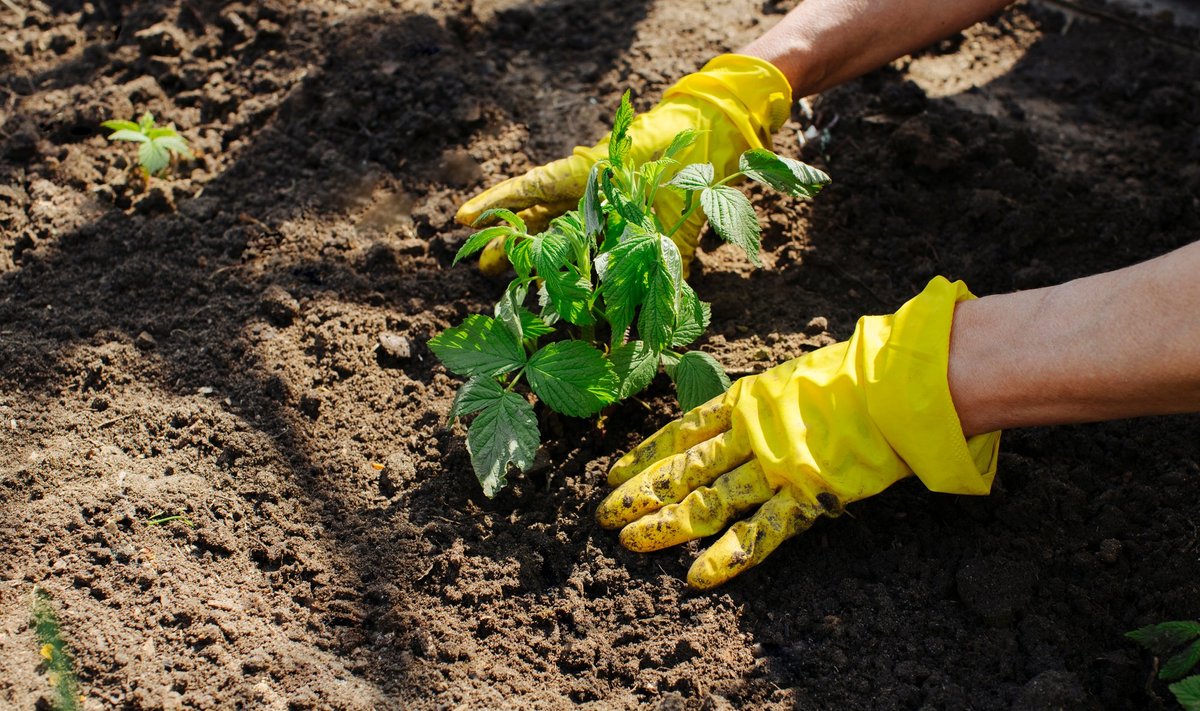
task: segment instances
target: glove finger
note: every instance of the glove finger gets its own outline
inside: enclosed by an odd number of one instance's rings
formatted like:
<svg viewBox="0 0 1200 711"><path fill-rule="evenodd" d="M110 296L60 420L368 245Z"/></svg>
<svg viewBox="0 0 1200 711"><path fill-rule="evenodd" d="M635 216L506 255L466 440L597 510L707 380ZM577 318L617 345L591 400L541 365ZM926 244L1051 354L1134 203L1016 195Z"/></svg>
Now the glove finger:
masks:
<svg viewBox="0 0 1200 711"><path fill-rule="evenodd" d="M554 205L569 204L578 200L584 191L592 163L582 155L573 155L533 169L523 175L508 179L482 192L460 207L454 218L460 223L471 225L488 209L501 208L518 211L537 205Z"/></svg>
<svg viewBox="0 0 1200 711"><path fill-rule="evenodd" d="M620 540L625 547L636 552L650 552L676 545L687 541L712 535L723 529L734 517L770 500L777 490L769 484L757 458L719 477L711 486L698 487L678 504L672 504L628 524L620 533Z"/></svg>
<svg viewBox="0 0 1200 711"><path fill-rule="evenodd" d="M785 488L768 501L749 519L735 523L720 539L697 558L688 572L688 584L695 589L709 589L725 582L762 561L785 540L809 528L824 509L820 504L799 502L790 489Z"/></svg>
<svg viewBox="0 0 1200 711"><path fill-rule="evenodd" d="M683 452L657 462L610 493L597 510L597 519L601 526L609 529L620 528L648 513L682 500L695 488L708 485L721 475L748 461L753 456L746 440L726 431L713 438L705 440Z"/></svg>
<svg viewBox="0 0 1200 711"><path fill-rule="evenodd" d="M732 416L732 404L726 402L722 395L686 413L681 418L666 425L619 459L610 470L607 480L610 486L617 486L625 482L654 463L680 453L729 429Z"/></svg>

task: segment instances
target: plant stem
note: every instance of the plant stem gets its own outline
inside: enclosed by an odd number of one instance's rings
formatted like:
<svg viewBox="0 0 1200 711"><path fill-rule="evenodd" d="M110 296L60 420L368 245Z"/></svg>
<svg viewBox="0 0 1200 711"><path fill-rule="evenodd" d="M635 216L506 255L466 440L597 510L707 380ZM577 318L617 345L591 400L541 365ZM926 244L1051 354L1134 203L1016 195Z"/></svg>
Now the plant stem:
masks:
<svg viewBox="0 0 1200 711"><path fill-rule="evenodd" d="M508 384L505 389L506 391L511 392L520 380L524 372L524 369L520 369Z"/></svg>

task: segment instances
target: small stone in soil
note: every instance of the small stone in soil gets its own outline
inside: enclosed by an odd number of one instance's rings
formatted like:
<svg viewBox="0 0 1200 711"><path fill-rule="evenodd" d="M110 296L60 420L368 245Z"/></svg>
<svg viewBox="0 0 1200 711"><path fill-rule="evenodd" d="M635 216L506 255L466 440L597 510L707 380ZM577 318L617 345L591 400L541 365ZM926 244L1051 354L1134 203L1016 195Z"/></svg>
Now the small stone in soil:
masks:
<svg viewBox="0 0 1200 711"><path fill-rule="evenodd" d="M380 333L378 337L380 347L386 355L399 360L407 360L411 358L411 345L408 339L404 336L390 332L385 331Z"/></svg>
<svg viewBox="0 0 1200 711"><path fill-rule="evenodd" d="M151 334L146 331L141 331L135 340L134 344L139 350L148 351L154 349L157 345L156 341Z"/></svg>

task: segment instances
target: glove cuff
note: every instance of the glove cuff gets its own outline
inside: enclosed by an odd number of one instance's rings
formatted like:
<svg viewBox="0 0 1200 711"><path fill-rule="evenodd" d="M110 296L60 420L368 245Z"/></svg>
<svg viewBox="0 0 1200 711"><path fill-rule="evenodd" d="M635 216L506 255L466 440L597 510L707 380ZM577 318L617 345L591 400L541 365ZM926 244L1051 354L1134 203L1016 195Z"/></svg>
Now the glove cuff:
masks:
<svg viewBox="0 0 1200 711"><path fill-rule="evenodd" d="M698 72L687 75L664 93L664 98L681 95L693 97L711 104L724 113L753 148L771 148L773 135L790 116L792 100L791 87L782 72L772 64L760 58L734 54L723 54L712 59Z"/></svg>
<svg viewBox="0 0 1200 711"><path fill-rule="evenodd" d="M919 295L908 302L876 329L861 329L873 331L877 342L870 350L876 354L866 365L865 389L870 416L891 446L930 490L947 493L982 495L988 494L996 471L1000 431L965 439L952 399L948 382L949 341L955 303L975 298L961 281L952 283L940 276L934 278Z"/></svg>

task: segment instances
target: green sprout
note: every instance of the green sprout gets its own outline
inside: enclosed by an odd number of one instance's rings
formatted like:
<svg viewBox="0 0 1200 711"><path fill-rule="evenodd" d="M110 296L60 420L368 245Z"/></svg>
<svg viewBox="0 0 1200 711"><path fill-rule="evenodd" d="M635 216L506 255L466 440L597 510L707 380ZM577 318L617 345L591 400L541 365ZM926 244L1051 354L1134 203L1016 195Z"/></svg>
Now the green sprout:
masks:
<svg viewBox="0 0 1200 711"><path fill-rule="evenodd" d="M48 593L35 587L32 608L32 619L35 633L40 646L39 654L44 661L50 682L54 689L54 700L51 707L56 711L73 711L80 707L79 683L74 667L74 662L61 633L61 627Z"/></svg>
<svg viewBox="0 0 1200 711"><path fill-rule="evenodd" d="M156 126L153 113L147 112L136 122L124 120L111 120L103 122L102 127L115 131L107 137L112 141L127 141L139 143L138 154L139 165L146 176L160 176L172 163L180 158L191 159L192 154L185 139L178 133L173 123L162 126Z"/></svg>

